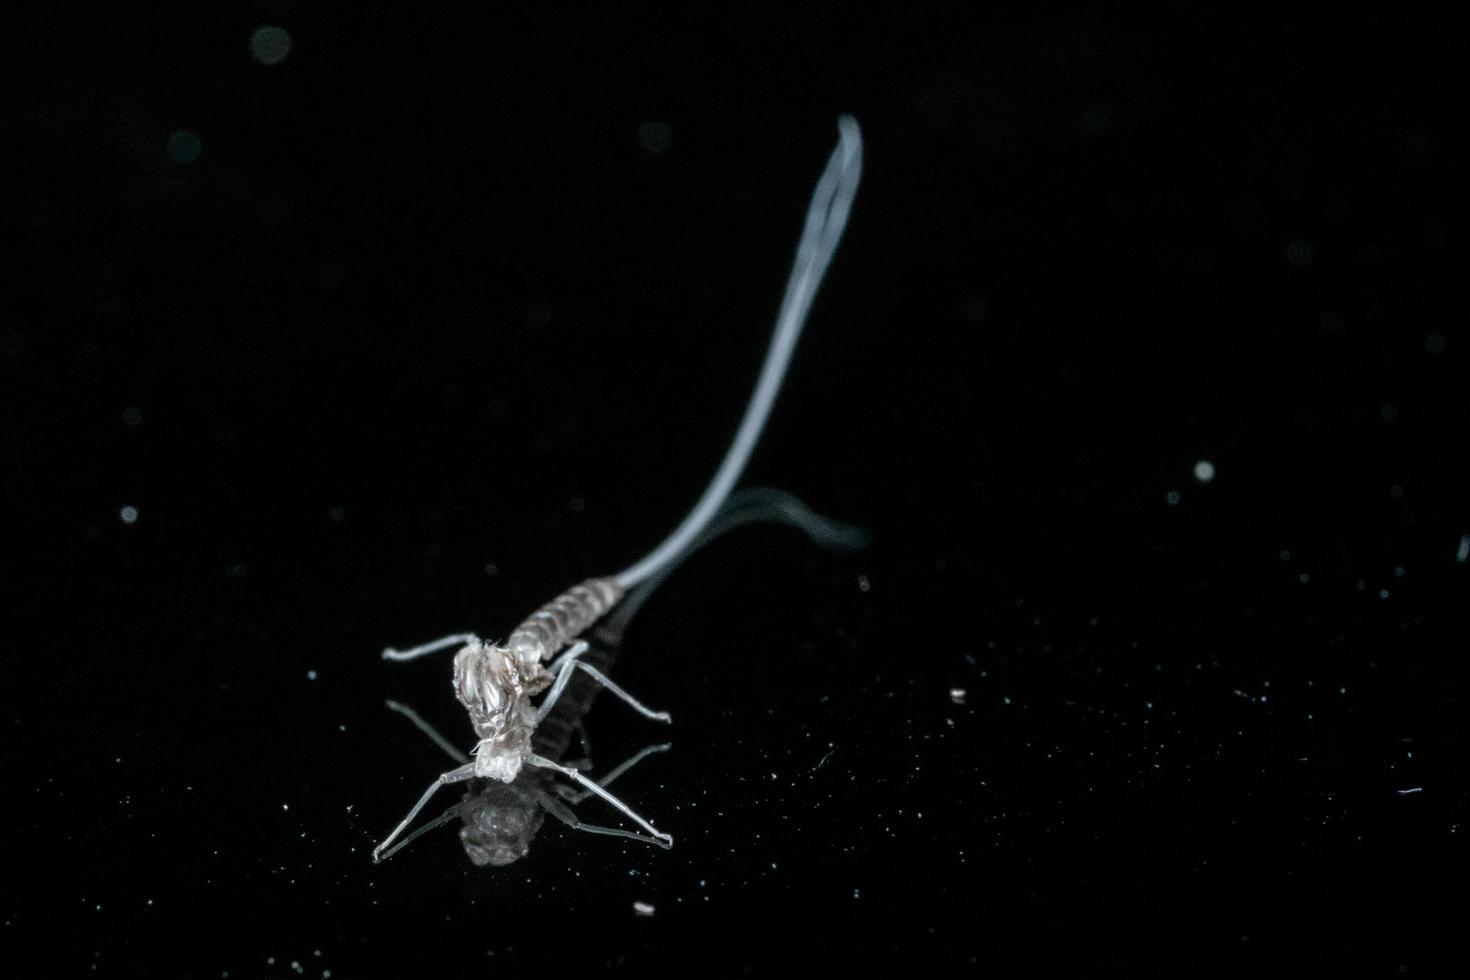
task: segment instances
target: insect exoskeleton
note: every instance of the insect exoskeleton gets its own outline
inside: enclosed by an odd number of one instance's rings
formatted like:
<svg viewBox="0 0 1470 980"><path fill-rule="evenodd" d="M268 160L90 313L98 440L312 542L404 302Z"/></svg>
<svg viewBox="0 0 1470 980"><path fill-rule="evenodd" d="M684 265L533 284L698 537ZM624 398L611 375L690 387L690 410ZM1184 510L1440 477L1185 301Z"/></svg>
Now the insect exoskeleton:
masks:
<svg viewBox="0 0 1470 980"><path fill-rule="evenodd" d="M454 661L453 686L457 697L467 710L480 741L474 749L474 767L476 776L509 782L516 777L530 748L530 739L536 723L535 711L528 698L544 689L550 683L550 675L537 664L524 672L514 656L498 646L473 641L460 650Z"/></svg>

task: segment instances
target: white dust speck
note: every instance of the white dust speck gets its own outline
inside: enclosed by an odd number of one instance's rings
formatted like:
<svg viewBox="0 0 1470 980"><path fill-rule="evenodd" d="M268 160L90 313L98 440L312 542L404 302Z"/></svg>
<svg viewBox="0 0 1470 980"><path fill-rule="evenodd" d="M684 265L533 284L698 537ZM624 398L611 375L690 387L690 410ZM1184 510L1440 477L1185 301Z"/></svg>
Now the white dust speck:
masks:
<svg viewBox="0 0 1470 980"><path fill-rule="evenodd" d="M131 505L126 505L121 508L119 514L120 518L125 525L132 525L136 523L139 517L139 513L137 508Z"/></svg>
<svg viewBox="0 0 1470 980"><path fill-rule="evenodd" d="M647 121L638 125L636 132L636 138L639 148L646 154L652 156L661 155L669 150L673 136L672 127L665 123L658 121Z"/></svg>
<svg viewBox="0 0 1470 980"><path fill-rule="evenodd" d="M283 61L290 54L292 39L288 31L278 26L268 25L257 28L250 36L249 45L250 54L258 62L265 65L276 65Z"/></svg>
<svg viewBox="0 0 1470 980"><path fill-rule="evenodd" d="M202 153L202 141L198 134L185 128L172 132L167 139L165 148L168 155L174 162L187 165L195 163L200 157Z"/></svg>
<svg viewBox="0 0 1470 980"><path fill-rule="evenodd" d="M1166 501L1168 505L1175 506L1179 504L1181 498L1179 493L1171 490L1166 495Z"/></svg>
<svg viewBox="0 0 1470 980"><path fill-rule="evenodd" d="M1464 564L1470 557L1470 534L1464 534L1461 538L1458 547L1456 558L1457 562Z"/></svg>
<svg viewBox="0 0 1470 980"><path fill-rule="evenodd" d="M967 692L965 688L955 687L950 689L949 695L952 702L956 704L965 704L967 697Z"/></svg>
<svg viewBox="0 0 1470 980"><path fill-rule="evenodd" d="M860 591L865 593L870 591L871 585L867 575L859 575L857 579L858 587Z"/></svg>
<svg viewBox="0 0 1470 980"><path fill-rule="evenodd" d="M307 679L310 681L314 681L317 679L318 675L316 670L312 669L307 671Z"/></svg>
<svg viewBox="0 0 1470 980"><path fill-rule="evenodd" d="M1423 791L1423 786L1415 787L1398 790L1397 793L1402 796L1420 793Z"/></svg>
<svg viewBox="0 0 1470 980"><path fill-rule="evenodd" d="M633 909L637 915L646 917L653 916L656 910L654 905L640 901L633 902Z"/></svg>
<svg viewBox="0 0 1470 980"><path fill-rule="evenodd" d="M1195 463L1193 470L1194 477L1201 483L1208 483L1213 480L1216 474L1216 470L1214 464L1208 460L1201 460Z"/></svg>

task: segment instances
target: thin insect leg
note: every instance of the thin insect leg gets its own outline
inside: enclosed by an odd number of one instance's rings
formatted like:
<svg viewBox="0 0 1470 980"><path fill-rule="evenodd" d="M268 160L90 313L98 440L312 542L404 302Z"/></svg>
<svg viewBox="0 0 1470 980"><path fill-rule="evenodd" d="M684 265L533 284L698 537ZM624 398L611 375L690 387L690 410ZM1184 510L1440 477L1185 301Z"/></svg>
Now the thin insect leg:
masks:
<svg viewBox="0 0 1470 980"><path fill-rule="evenodd" d="M671 743L664 743L647 746L626 760L603 777L595 781L605 788L650 755L666 751L671 748ZM579 803L586 799L590 794L584 791L579 792L565 786L565 792L561 794L567 801L574 804Z"/></svg>
<svg viewBox="0 0 1470 980"><path fill-rule="evenodd" d="M668 850L672 846L672 841L657 837L653 837L622 829L584 823L564 804L543 791L535 794L534 798L543 808L571 829L597 834L622 838L652 844Z"/></svg>
<svg viewBox="0 0 1470 980"><path fill-rule="evenodd" d="M462 764L467 764L470 760L469 756L452 744L436 729L411 708L390 699L386 701L386 705L389 709L404 715L416 727L456 761Z"/></svg>
<svg viewBox="0 0 1470 980"><path fill-rule="evenodd" d="M474 764L472 763L440 775L428 788L406 817L394 830L373 852L373 861L377 863L383 850L408 826L438 789L442 786L457 782L463 782L474 778Z"/></svg>
<svg viewBox="0 0 1470 980"><path fill-rule="evenodd" d="M385 850L378 859L385 861L423 835L457 819L476 803L473 799L454 804L436 818L422 825L404 837L391 847Z"/></svg>
<svg viewBox="0 0 1470 980"><path fill-rule="evenodd" d="M571 669L577 658L587 651L589 645L584 641L579 641L566 651L549 666L548 670L556 674L556 679L537 711L535 722L537 727L550 711L565 689L571 677Z"/></svg>
<svg viewBox="0 0 1470 980"><path fill-rule="evenodd" d="M621 698L638 712L651 719L671 723L671 716L668 712L654 711L645 706L600 671L585 662L576 662L573 667L580 668L612 693Z"/></svg>
<svg viewBox="0 0 1470 980"><path fill-rule="evenodd" d="M606 790L575 770L531 753L526 759L526 763L560 772L600 797L620 811L655 837L665 841L671 845L673 841L671 836L661 832Z"/></svg>
<svg viewBox="0 0 1470 980"><path fill-rule="evenodd" d="M401 662L406 661L453 646L480 643L480 639L475 635L466 633L447 636L431 642L400 651L391 647L384 650L382 654L383 659Z"/></svg>

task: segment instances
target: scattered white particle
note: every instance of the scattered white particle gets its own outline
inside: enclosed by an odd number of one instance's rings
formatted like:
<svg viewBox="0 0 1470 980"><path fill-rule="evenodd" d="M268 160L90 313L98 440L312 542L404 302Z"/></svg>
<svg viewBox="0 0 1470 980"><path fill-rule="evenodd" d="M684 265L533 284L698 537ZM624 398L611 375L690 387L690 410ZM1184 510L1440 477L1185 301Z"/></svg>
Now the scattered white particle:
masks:
<svg viewBox="0 0 1470 980"><path fill-rule="evenodd" d="M292 42L289 32L278 26L267 25L258 28L252 32L249 42L250 55L260 63L269 66L279 64L289 55Z"/></svg>
<svg viewBox="0 0 1470 980"><path fill-rule="evenodd" d="M871 587L869 579L866 575L859 575L857 579L857 583L860 591L865 593L869 591Z"/></svg>
<svg viewBox="0 0 1470 980"><path fill-rule="evenodd" d="M141 409L135 406L130 406L125 408L122 414L122 420L124 425L130 428L135 428L142 424L143 414Z"/></svg>
<svg viewBox="0 0 1470 980"><path fill-rule="evenodd" d="M311 681L315 681L317 679L318 675L316 670L312 669L307 671L307 679Z"/></svg>
<svg viewBox="0 0 1470 980"><path fill-rule="evenodd" d="M177 163L188 165L196 162L202 154L202 141L198 134L191 130L181 129L170 134L166 142L166 151L171 160Z"/></svg>
<svg viewBox="0 0 1470 980"><path fill-rule="evenodd" d="M139 517L139 513L137 508L131 505L126 505L121 508L119 514L121 519L124 524L129 525L135 524Z"/></svg>
<svg viewBox="0 0 1470 980"><path fill-rule="evenodd" d="M342 523L345 519L345 508L340 505L335 505L329 508L328 513L329 519L335 523Z"/></svg>
<svg viewBox="0 0 1470 980"><path fill-rule="evenodd" d="M955 687L950 689L949 695L952 702L956 704L963 704L966 702L967 694L966 688Z"/></svg>
<svg viewBox="0 0 1470 980"><path fill-rule="evenodd" d="M1470 534L1463 534L1460 540L1456 556L1457 562L1464 564L1470 557Z"/></svg>
<svg viewBox="0 0 1470 980"><path fill-rule="evenodd" d="M1214 464L1208 460L1200 460L1194 465L1193 472L1196 479L1201 483L1208 483L1214 479L1216 472Z"/></svg>
<svg viewBox="0 0 1470 980"><path fill-rule="evenodd" d="M1280 560L1285 561L1289 561L1292 555L1291 551L1287 549L1280 549L1279 556Z"/></svg>
<svg viewBox="0 0 1470 980"><path fill-rule="evenodd" d="M1305 241L1298 239L1289 242L1284 249L1284 258L1289 265L1295 268L1304 268L1312 263L1313 250L1310 244Z"/></svg>
<svg viewBox="0 0 1470 980"><path fill-rule="evenodd" d="M1379 593L1380 599L1385 599L1389 598L1390 592L1386 589L1382 589Z"/></svg>
<svg viewBox="0 0 1470 980"><path fill-rule="evenodd" d="M1181 498L1179 493L1172 490L1166 493L1166 501L1169 506L1174 506L1179 504Z"/></svg>
<svg viewBox="0 0 1470 980"><path fill-rule="evenodd" d="M285 803L282 804L283 811L289 811L289 805Z"/></svg>
<svg viewBox="0 0 1470 980"><path fill-rule="evenodd" d="M641 150L648 155L660 155L668 151L672 142L672 129L668 124L657 121L642 122L637 128L636 135L637 142Z"/></svg>
<svg viewBox="0 0 1470 980"><path fill-rule="evenodd" d="M1407 795L1416 794L1423 791L1423 786L1415 787L1398 790L1397 793L1402 796Z"/></svg>
<svg viewBox="0 0 1470 980"><path fill-rule="evenodd" d="M854 887L853 892L853 898L855 899L859 898L859 889Z"/></svg>
<svg viewBox="0 0 1470 980"><path fill-rule="evenodd" d="M1305 572L1299 573L1299 581L1303 584L1309 583L1309 574Z"/></svg>
<svg viewBox="0 0 1470 980"><path fill-rule="evenodd" d="M492 562L487 562L483 567L484 573L488 576L494 576L498 571L498 566Z"/></svg>
<svg viewBox="0 0 1470 980"><path fill-rule="evenodd" d="M1400 578L1404 577L1406 571L1403 566L1397 566L1394 570L1394 576Z"/></svg>

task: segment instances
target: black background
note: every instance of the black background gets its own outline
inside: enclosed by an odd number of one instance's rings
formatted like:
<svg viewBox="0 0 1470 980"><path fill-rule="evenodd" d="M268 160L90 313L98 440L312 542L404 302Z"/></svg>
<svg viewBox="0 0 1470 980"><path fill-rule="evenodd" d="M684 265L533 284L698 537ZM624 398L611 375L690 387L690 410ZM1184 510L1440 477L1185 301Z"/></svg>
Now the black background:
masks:
<svg viewBox="0 0 1470 980"><path fill-rule="evenodd" d="M534 975L588 965L725 973L776 966L954 973L1309 974L1329 963L1380 974L1432 972L1463 926L1467 789L1464 748L1467 359L1461 36L1434 20L1247 19L1197 8L1173 19L808 5L772 16L737 5L694 13L618 4L521 14L482 4L376 13L348 4L258 3L49 12L13 23L3 37L3 220L12 247L0 294L0 465L6 490L1 943L42 956L40 973L187 976ZM864 126L867 166L854 213L746 482L778 486L874 535L861 555L827 554L787 528L749 527L700 554L663 585L629 631L614 676L676 722L664 731L604 698L588 719L600 766L671 734L675 747L624 777L620 794L678 841L669 853L547 826L519 865L476 870L445 828L375 868L367 856L445 761L382 702L395 697L468 743L444 661L389 666L376 651L467 628L495 637L569 584L628 565L678 521L718 461L756 376L805 205L845 111ZM275 66L251 58L250 35L264 24L290 31L291 53Z"/></svg>

